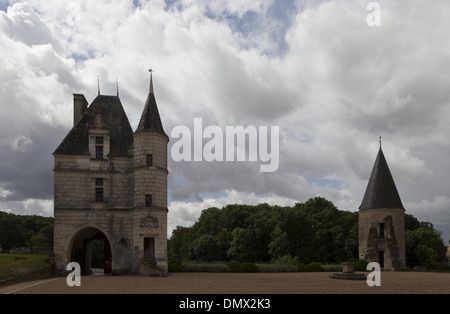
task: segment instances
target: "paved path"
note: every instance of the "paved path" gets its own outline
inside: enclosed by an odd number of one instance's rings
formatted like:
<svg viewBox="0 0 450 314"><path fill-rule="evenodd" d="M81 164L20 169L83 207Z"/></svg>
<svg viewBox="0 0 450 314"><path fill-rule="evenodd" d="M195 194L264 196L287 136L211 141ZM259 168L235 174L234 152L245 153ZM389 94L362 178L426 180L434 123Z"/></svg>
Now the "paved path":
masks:
<svg viewBox="0 0 450 314"><path fill-rule="evenodd" d="M309 294L356 294L360 293L367 294L416 294L450 294L450 273L414 272L381 272L381 287L369 287L365 281L329 279L330 272L317 273L245 273L241 274L219 273L175 273L165 277L115 276L82 276L80 287L68 287L65 276L4 286L0 286L0 293L15 294L151 294Z"/></svg>

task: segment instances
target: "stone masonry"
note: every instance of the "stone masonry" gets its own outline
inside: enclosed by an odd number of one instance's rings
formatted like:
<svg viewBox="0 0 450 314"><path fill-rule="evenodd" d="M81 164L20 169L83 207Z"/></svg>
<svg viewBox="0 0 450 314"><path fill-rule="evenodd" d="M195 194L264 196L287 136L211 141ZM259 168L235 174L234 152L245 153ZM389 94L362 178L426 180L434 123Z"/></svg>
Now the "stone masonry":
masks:
<svg viewBox="0 0 450 314"><path fill-rule="evenodd" d="M74 261L79 263L84 274L91 273L91 243L95 240L103 241L104 261L104 272L116 274L130 273L145 275L167 275L168 270L167 261L167 145L169 139L162 127L153 91L152 78L149 92L138 128L133 132L118 96L107 96L99 94L89 106L83 95L74 94L74 125L54 153L54 243L55 265L58 271L64 272L68 263Z"/></svg>

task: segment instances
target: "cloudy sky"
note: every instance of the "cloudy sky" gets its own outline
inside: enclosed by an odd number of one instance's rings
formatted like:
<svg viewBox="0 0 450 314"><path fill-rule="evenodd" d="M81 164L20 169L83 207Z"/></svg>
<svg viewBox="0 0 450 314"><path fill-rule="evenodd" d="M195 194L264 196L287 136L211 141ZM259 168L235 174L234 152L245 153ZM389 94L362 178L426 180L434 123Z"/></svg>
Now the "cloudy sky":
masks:
<svg viewBox="0 0 450 314"><path fill-rule="evenodd" d="M87 1L2 1L0 5L0 107L0 210L20 214L53 215L53 152L72 126L72 93L83 93L90 104L97 95L97 74L102 94L116 94L116 76L119 82L120 98L134 130L137 126L148 93L149 67L154 69L154 90L164 128L170 137L173 128L183 125L193 130L194 118L202 118L203 126L213 125L223 129L227 126L280 126L279 166L276 172L260 173L260 162L174 161L170 156L171 146L179 140L172 137L169 144L169 228L192 225L203 209L213 206L221 207L229 203L293 205L315 196L324 196L342 210L356 211L361 203L379 146L379 135L383 140L383 149L407 213L434 224L443 234L444 242L450 241L450 81L449 77L450 63L450 3L445 0L416 0L378 1L381 11L371 12L367 7L370 1L213 0ZM380 26L369 26L367 19L373 22L374 13L379 13Z"/></svg>

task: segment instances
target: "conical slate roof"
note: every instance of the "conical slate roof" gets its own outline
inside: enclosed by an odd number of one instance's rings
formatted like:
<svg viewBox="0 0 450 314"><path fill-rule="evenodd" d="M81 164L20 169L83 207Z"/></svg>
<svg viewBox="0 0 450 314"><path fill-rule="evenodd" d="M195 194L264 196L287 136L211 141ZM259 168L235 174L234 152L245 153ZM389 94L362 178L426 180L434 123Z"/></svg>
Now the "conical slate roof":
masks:
<svg viewBox="0 0 450 314"><path fill-rule="evenodd" d="M155 97L153 91L153 87L152 76L150 79L150 87L149 92L141 118L138 126L135 132L155 132L167 136L163 128L157 106Z"/></svg>
<svg viewBox="0 0 450 314"><path fill-rule="evenodd" d="M364 197L359 209L361 211L372 209L391 208L404 209L404 208L399 195L381 147L380 147L365 193Z"/></svg>

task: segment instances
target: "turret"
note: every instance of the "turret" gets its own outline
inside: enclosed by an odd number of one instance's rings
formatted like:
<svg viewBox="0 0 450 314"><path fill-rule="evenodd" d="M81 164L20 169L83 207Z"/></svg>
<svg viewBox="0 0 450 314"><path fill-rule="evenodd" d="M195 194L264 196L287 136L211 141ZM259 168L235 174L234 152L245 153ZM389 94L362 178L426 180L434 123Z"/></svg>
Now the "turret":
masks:
<svg viewBox="0 0 450 314"><path fill-rule="evenodd" d="M134 134L133 160L134 176L134 197L135 225L141 226L135 230L135 243L139 243L139 251L141 263L140 268L141 273L149 272L154 266L167 272L167 194L167 146L169 139L162 126L153 90L152 70L150 72L150 88L142 115L138 126Z"/></svg>
<svg viewBox="0 0 450 314"><path fill-rule="evenodd" d="M367 187L363 200L359 208L359 249L360 259L364 259L370 262L378 262L383 269L388 270L402 270L405 266L405 237L404 208L386 160L382 150L380 140L380 147L378 153Z"/></svg>

